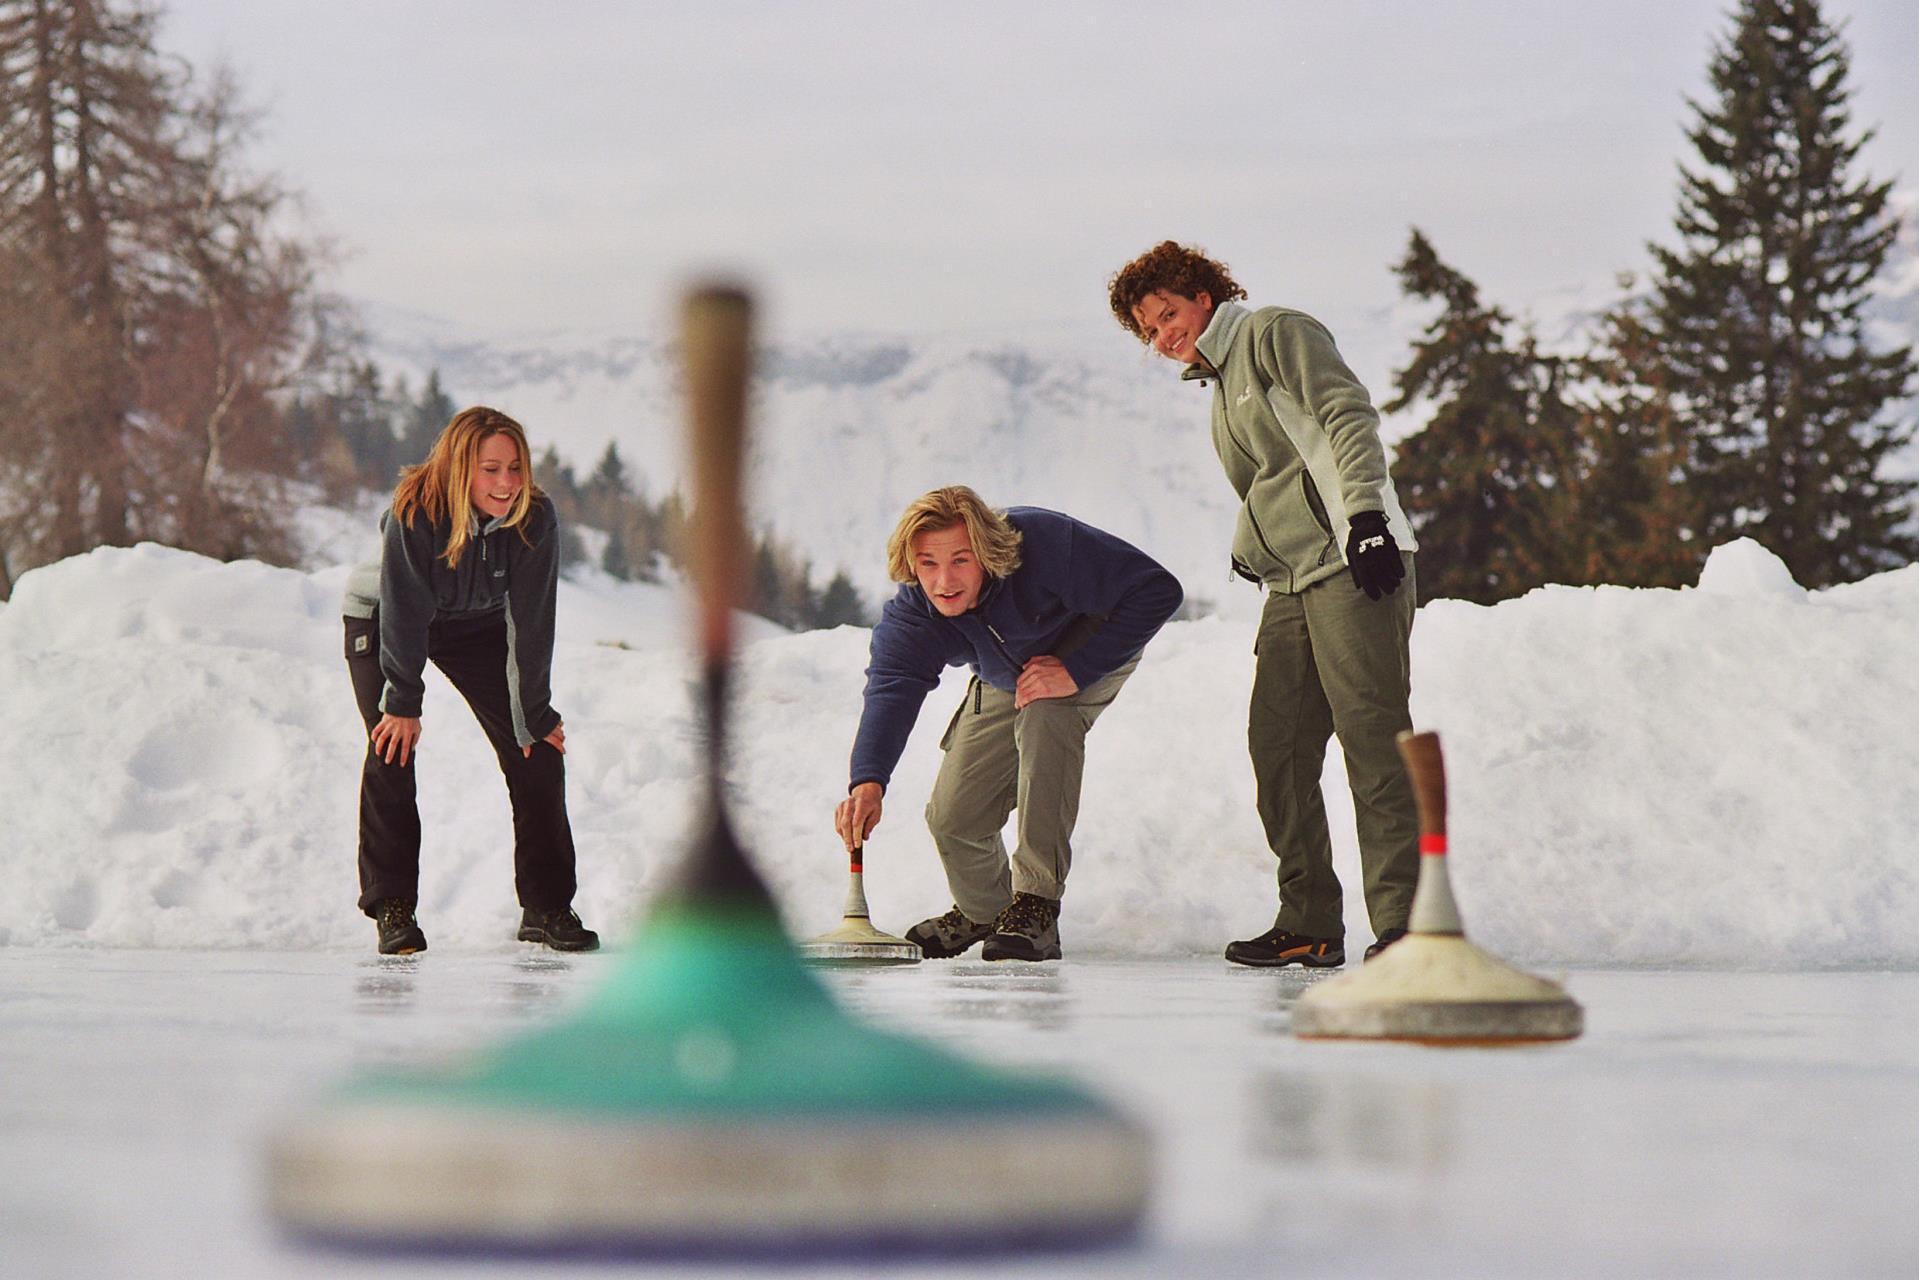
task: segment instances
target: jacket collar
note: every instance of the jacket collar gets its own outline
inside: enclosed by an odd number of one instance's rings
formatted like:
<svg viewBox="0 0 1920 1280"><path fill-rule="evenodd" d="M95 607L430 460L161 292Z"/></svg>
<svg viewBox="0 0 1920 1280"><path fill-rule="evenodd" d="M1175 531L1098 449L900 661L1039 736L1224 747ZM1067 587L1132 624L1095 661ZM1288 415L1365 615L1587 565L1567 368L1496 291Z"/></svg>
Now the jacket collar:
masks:
<svg viewBox="0 0 1920 1280"><path fill-rule="evenodd" d="M1216 371L1223 364L1237 330L1250 314L1247 308L1229 299L1216 305L1207 327L1195 342L1196 347Z"/></svg>
<svg viewBox="0 0 1920 1280"><path fill-rule="evenodd" d="M962 618L973 616L983 617L986 608L1005 588L1006 578L988 575L974 606L959 618L949 618L938 610L917 582L913 587L924 609L930 616L950 622L957 622Z"/></svg>

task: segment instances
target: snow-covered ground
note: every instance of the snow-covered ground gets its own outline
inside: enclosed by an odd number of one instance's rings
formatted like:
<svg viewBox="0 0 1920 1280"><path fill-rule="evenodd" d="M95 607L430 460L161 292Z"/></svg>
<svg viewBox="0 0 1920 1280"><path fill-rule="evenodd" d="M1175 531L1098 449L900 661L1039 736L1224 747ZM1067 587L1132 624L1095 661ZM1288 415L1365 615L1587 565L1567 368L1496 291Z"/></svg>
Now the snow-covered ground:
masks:
<svg viewBox="0 0 1920 1280"><path fill-rule="evenodd" d="M1441 732L1448 755L1456 886L1471 926L1497 950L1545 965L1763 968L1912 967L1917 959L1916 567L1824 592L1804 593L1756 543L1717 550L1698 589L1547 588L1490 608L1444 601L1422 608L1414 629L1414 719ZM345 567L305 573L148 547L101 550L26 574L0 615L0 697L20 731L0 739L0 802L10 846L0 870L0 945L136 947L367 947L371 926L354 911L356 770L363 738L342 661L339 603ZM1274 907L1273 868L1256 820L1243 744L1251 627L1217 617L1167 626L1092 737L1064 939L1075 952L1136 956L1206 954L1265 925ZM617 931L675 862L692 819L699 740L679 599L670 589L593 577L563 585L554 696L567 722L570 806L579 847L582 914ZM842 854L829 826L859 711L867 635L854 628L791 635L761 623L743 647L731 774L740 827L802 933L837 919ZM507 803L489 750L458 698L431 670L419 776L425 829L421 921L435 947L486 946L514 927ZM869 892L881 917L905 923L950 901L919 812L938 762L937 737L960 696L958 668L924 710L869 851ZM1337 749L1325 774L1339 870L1358 885L1351 812ZM1357 892L1349 892L1349 932L1369 934Z"/></svg>
<svg viewBox="0 0 1920 1280"><path fill-rule="evenodd" d="M1093 737L1060 965L1013 968L964 962L831 978L854 1010L986 1057L1072 1071L1144 1119L1159 1141L1159 1187L1140 1251L1006 1271L1019 1275L1913 1275L1916 1259L1916 847L1920 845L1919 567L1812 594L1751 542L1717 550L1697 589L1551 588L1490 608L1440 601L1422 609L1414 633L1415 720L1446 741L1455 885L1470 932L1486 948L1567 980L1588 1011L1587 1034L1568 1046L1501 1052L1300 1044L1285 1033L1304 975L1233 971L1217 958L1223 941L1264 928L1275 902L1242 746L1251 628L1223 617L1169 625ZM382 961L354 904L354 796L362 736L340 656L340 566L307 574L147 547L98 551L27 574L0 613L0 697L18 731L0 741L0 1160L0 1275L334 1275L343 1265L278 1243L261 1213L260 1141L275 1119L351 1066L471 1043L558 1012L590 989L612 957L561 958L514 944L507 805L486 745L453 693L431 673L422 756L425 956ZM563 586L555 697L568 722L570 792L587 920L622 938L685 850L696 800L699 731L677 595L589 574ZM790 633L757 623L742 646L730 786L738 826L802 935L838 921L845 866L829 825L860 703L865 632ZM897 930L949 901L920 816L959 673L923 713L868 856L867 887L879 924ZM1351 819L1336 749L1325 774L1353 945L1366 940ZM374 1274L453 1274L414 1262Z"/></svg>

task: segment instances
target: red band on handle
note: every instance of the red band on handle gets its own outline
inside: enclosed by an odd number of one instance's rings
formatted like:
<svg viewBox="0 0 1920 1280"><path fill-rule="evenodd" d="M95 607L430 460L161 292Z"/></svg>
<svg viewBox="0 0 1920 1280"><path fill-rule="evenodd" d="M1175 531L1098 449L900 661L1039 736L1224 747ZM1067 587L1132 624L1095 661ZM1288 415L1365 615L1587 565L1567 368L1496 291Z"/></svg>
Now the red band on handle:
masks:
<svg viewBox="0 0 1920 1280"><path fill-rule="evenodd" d="M850 862L850 869L853 874L862 874L862 862L856 858Z"/></svg>
<svg viewBox="0 0 1920 1280"><path fill-rule="evenodd" d="M1443 833L1422 833L1419 839L1419 852L1423 855L1443 855L1447 853L1447 836Z"/></svg>

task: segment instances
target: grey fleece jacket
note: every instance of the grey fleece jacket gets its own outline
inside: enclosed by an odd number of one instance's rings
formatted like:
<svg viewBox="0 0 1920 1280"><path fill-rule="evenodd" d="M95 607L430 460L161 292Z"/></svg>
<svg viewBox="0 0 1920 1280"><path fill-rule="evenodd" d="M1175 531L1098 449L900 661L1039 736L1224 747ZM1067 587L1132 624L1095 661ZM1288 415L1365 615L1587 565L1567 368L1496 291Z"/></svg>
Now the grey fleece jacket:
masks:
<svg viewBox="0 0 1920 1280"><path fill-rule="evenodd" d="M1367 392L1340 355L1327 328L1306 313L1277 307L1252 310L1231 301L1219 304L1196 343L1203 360L1187 367L1181 377L1214 382L1211 435L1224 470L1242 501L1231 547L1235 563L1272 590L1294 594L1343 570L1351 516L1367 511L1382 511L1401 551L1416 551L1415 539L1393 487L1379 433L1379 418Z"/></svg>
<svg viewBox="0 0 1920 1280"><path fill-rule="evenodd" d="M457 567L449 569L443 560L450 528L417 514L408 527L394 519L390 510L382 516L382 553L380 561L359 566L349 578L343 610L347 617L378 617L381 668L386 682L380 705L384 713L405 717L422 715L428 626L441 618L469 618L503 612L507 633L507 682L516 738L523 748L546 737L562 720L549 701L560 548L558 518L548 497L537 496L521 529L503 528L500 519L470 523L470 540Z"/></svg>

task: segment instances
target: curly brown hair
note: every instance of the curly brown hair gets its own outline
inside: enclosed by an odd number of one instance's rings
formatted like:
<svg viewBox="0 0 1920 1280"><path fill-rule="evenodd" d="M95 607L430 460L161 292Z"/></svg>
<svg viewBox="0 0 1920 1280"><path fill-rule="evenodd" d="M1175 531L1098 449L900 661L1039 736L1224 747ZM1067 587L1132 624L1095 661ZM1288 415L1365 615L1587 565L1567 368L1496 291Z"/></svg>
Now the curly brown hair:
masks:
<svg viewBox="0 0 1920 1280"><path fill-rule="evenodd" d="M1145 343L1145 336L1133 314L1133 307L1161 290L1193 300L1202 292L1208 293L1213 304L1247 297L1246 291L1232 277L1227 267L1195 248L1167 239L1122 267L1109 281L1110 306L1121 325Z"/></svg>

